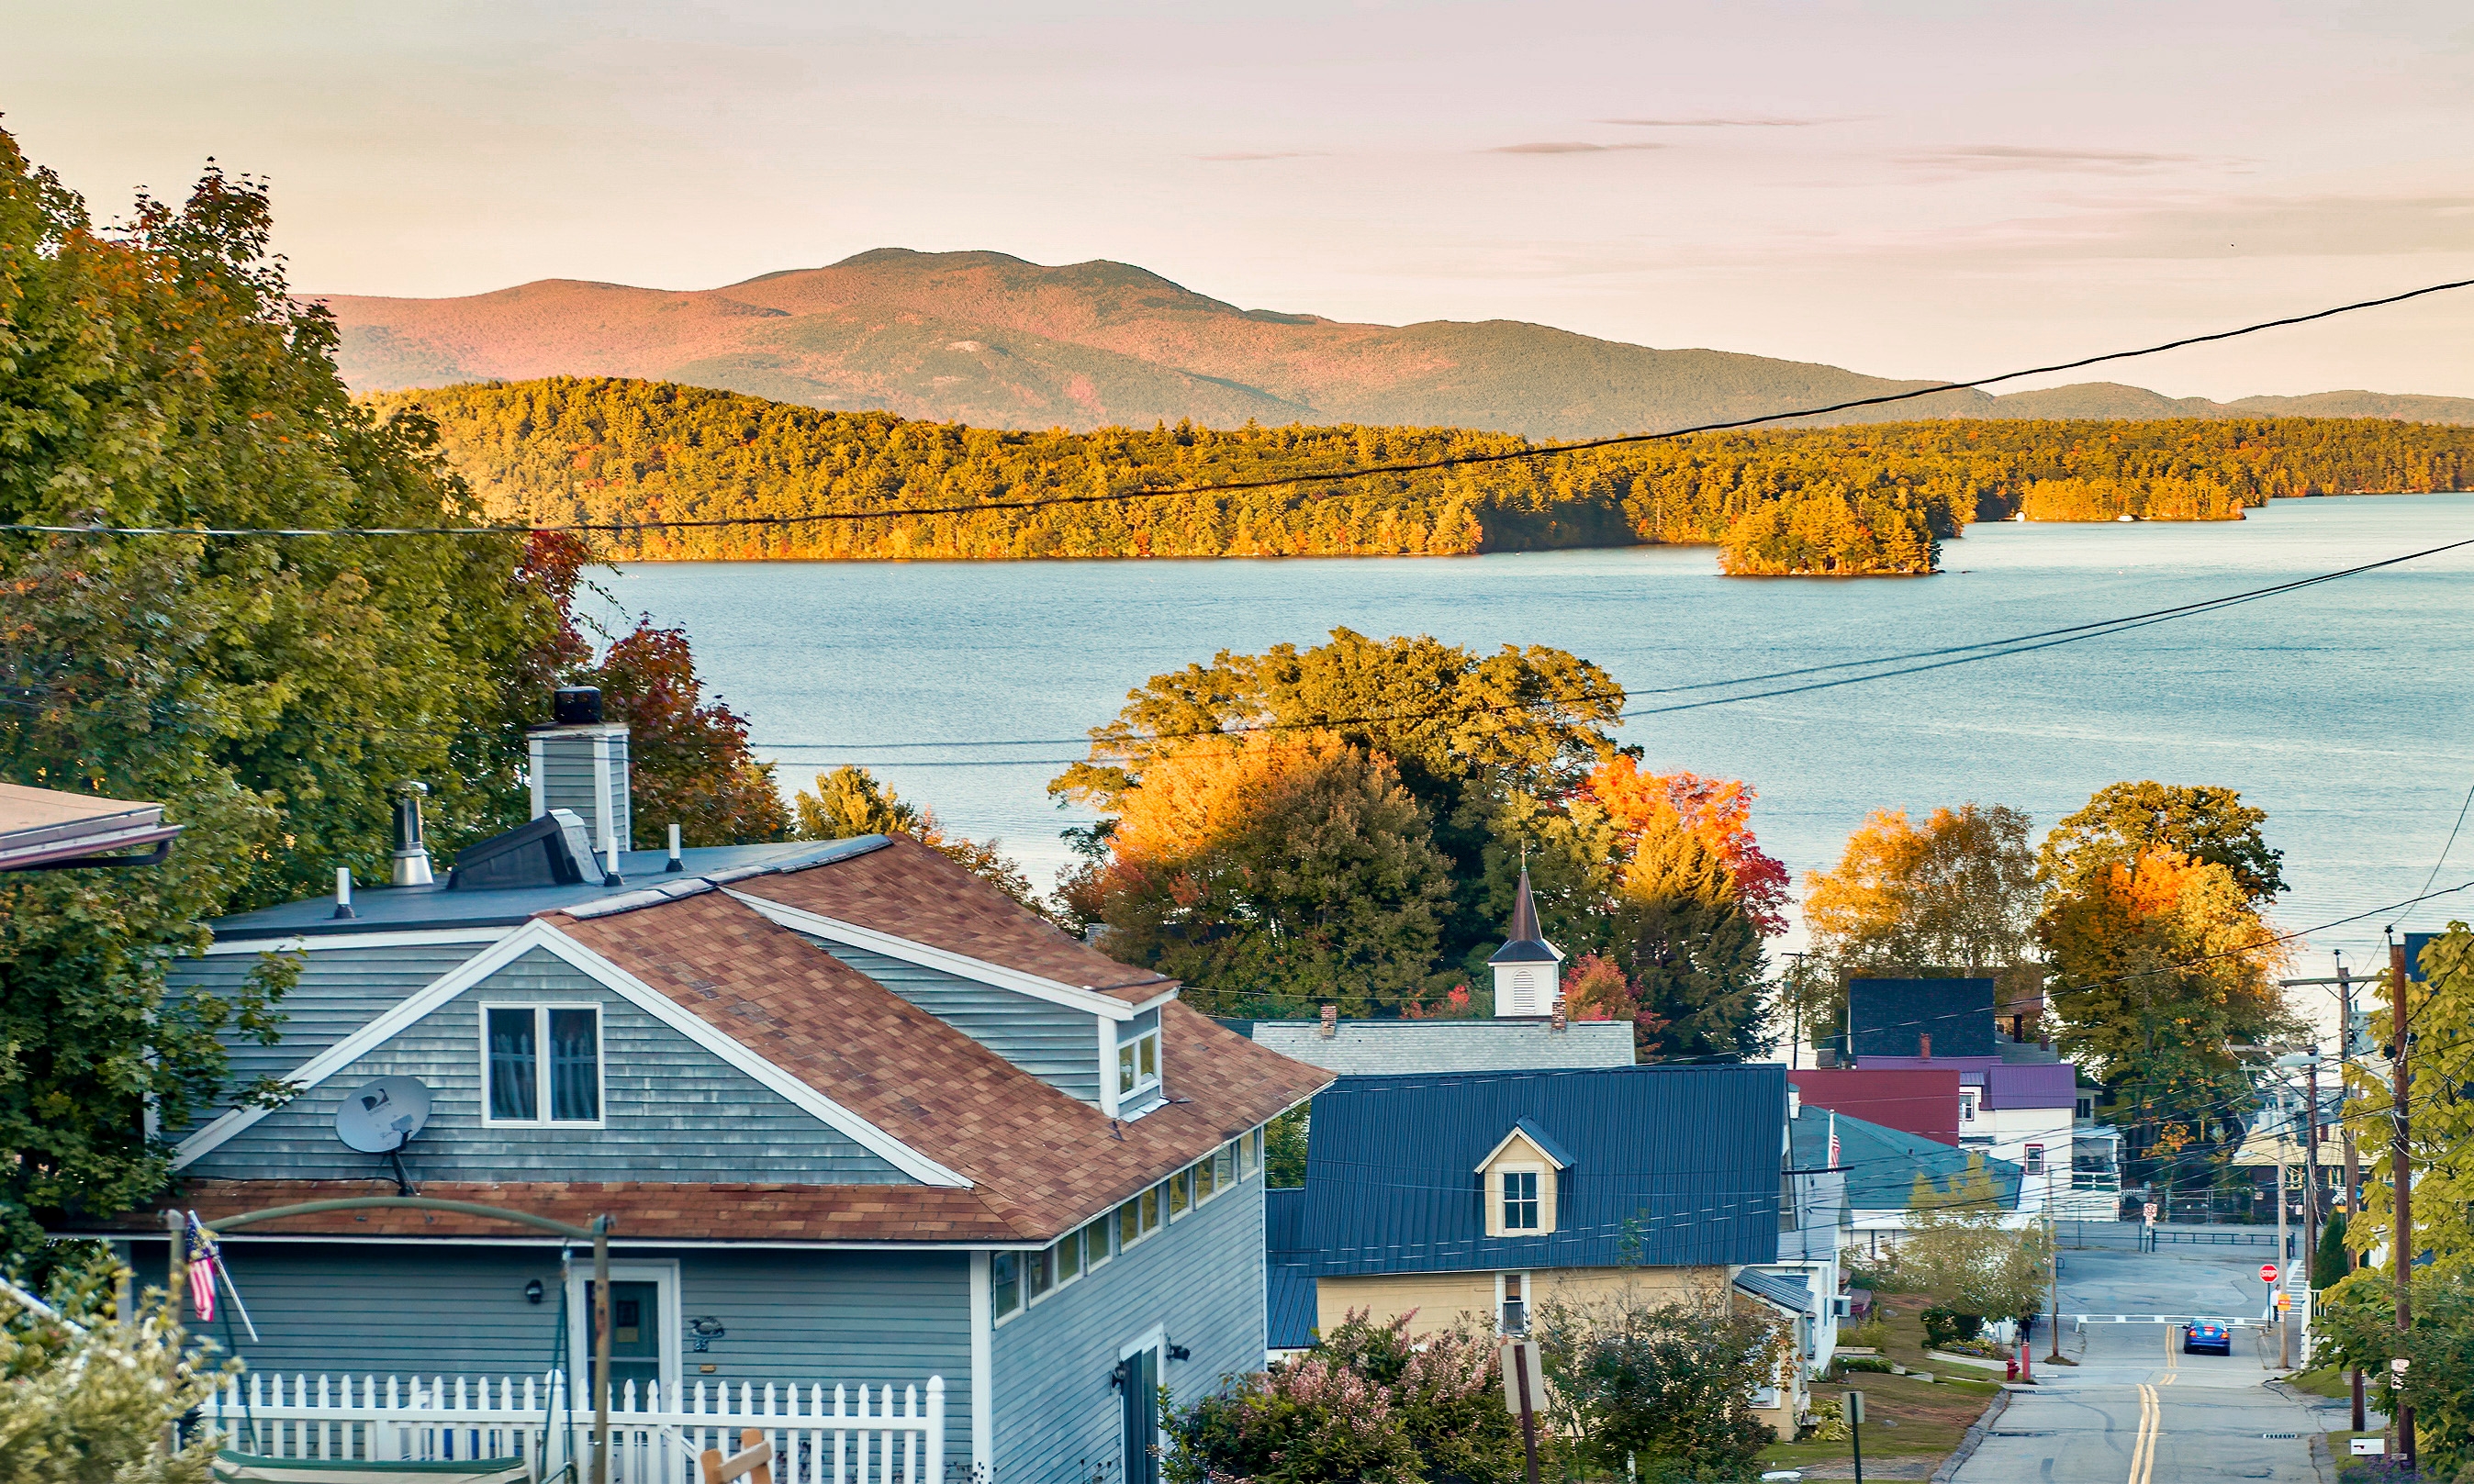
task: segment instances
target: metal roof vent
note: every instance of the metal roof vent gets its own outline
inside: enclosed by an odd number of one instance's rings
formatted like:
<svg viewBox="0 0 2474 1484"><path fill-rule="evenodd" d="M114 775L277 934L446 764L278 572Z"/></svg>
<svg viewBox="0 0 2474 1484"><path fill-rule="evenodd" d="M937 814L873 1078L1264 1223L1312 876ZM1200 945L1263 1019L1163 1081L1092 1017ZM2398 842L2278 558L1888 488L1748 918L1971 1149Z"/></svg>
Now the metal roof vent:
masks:
<svg viewBox="0 0 2474 1484"><path fill-rule="evenodd" d="M428 791L425 784L418 781L407 781L398 785L396 810L396 845L391 862L390 884L397 887L432 885L434 879L424 838L421 801Z"/></svg>

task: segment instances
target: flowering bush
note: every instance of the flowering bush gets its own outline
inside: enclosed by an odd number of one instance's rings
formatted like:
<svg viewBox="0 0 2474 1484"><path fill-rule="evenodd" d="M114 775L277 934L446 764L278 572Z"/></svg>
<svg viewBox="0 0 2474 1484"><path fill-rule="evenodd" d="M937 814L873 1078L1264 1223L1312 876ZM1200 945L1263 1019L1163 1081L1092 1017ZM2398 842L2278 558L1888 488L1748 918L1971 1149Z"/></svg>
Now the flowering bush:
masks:
<svg viewBox="0 0 2474 1484"><path fill-rule="evenodd" d="M1735 1309L1724 1292L1662 1301L1637 1289L1586 1304L1551 1301L1539 1306L1533 1325L1546 1371L1558 1432L1573 1440L1585 1466L1618 1475L1633 1462L1643 1480L1734 1479L1750 1475L1758 1453L1773 1440L1772 1430L1751 1409L1753 1390L1771 1384L1787 1353L1782 1327L1760 1315Z"/></svg>
<svg viewBox="0 0 2474 1484"><path fill-rule="evenodd" d="M1380 1484L1465 1481L1468 1484L1507 1484L1522 1474L1523 1455L1516 1423L1502 1405L1494 1337L1476 1327L1456 1328L1411 1342L1408 1314L1379 1327L1362 1311L1352 1313L1307 1356L1234 1381L1227 1390L1164 1421L1176 1448L1165 1464L1174 1484L1336 1484L1363 1479Z"/></svg>
<svg viewBox="0 0 2474 1484"><path fill-rule="evenodd" d="M0 1300L0 1484L206 1484L213 1456L213 1440L196 1438L180 1453L166 1451L168 1425L208 1398L214 1376L182 1355L182 1331L158 1309L122 1324L89 1289L69 1306L86 1328L82 1335L59 1321L39 1319Z"/></svg>

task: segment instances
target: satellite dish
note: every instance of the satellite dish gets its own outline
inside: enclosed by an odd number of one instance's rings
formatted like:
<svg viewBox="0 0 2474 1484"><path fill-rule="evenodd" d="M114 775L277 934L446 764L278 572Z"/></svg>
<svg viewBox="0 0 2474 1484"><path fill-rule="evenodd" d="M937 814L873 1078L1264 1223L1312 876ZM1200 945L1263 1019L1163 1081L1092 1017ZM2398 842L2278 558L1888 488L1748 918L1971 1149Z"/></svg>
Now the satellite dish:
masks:
<svg viewBox="0 0 2474 1484"><path fill-rule="evenodd" d="M431 1093L420 1080L407 1076L388 1076L370 1081L350 1094L336 1115L337 1136L349 1148L364 1153L390 1154L399 1150L424 1128L431 1110Z"/></svg>

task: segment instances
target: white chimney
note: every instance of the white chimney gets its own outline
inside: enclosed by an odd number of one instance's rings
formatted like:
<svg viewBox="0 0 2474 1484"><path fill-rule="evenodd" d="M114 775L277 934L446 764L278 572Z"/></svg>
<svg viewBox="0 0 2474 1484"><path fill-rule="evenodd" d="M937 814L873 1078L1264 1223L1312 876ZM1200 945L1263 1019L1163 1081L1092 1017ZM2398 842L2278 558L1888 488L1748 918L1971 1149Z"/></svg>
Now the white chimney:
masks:
<svg viewBox="0 0 2474 1484"><path fill-rule="evenodd" d="M539 819L553 809L570 809L586 823L595 852L615 862L617 852L633 850L629 733L625 725L603 722L600 692L593 686L560 687L554 698L552 724L528 730L532 818Z"/></svg>

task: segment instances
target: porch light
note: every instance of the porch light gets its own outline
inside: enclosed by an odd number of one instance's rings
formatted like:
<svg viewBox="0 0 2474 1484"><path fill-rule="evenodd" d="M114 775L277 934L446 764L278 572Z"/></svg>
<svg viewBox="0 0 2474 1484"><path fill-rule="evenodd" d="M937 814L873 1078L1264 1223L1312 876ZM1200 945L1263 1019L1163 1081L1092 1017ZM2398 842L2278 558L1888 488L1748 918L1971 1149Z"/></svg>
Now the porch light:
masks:
<svg viewBox="0 0 2474 1484"><path fill-rule="evenodd" d="M528 1281L523 1291L527 1303L538 1305L544 1302L545 1288L542 1281L537 1278Z"/></svg>

